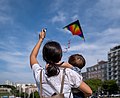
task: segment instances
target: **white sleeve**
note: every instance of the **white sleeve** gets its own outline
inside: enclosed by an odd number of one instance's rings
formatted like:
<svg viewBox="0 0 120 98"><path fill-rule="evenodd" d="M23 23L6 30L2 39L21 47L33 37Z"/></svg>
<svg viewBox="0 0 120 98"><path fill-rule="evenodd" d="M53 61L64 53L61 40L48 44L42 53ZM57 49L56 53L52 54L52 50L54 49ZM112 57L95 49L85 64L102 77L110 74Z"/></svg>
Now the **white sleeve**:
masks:
<svg viewBox="0 0 120 98"><path fill-rule="evenodd" d="M69 82L72 87L77 88L81 85L83 77L73 70L72 70L68 68L66 68L66 73L69 79Z"/></svg>
<svg viewBox="0 0 120 98"><path fill-rule="evenodd" d="M35 65L32 65L33 74L36 81L37 82L41 81L40 80L40 72L43 68L38 64L33 64Z"/></svg>

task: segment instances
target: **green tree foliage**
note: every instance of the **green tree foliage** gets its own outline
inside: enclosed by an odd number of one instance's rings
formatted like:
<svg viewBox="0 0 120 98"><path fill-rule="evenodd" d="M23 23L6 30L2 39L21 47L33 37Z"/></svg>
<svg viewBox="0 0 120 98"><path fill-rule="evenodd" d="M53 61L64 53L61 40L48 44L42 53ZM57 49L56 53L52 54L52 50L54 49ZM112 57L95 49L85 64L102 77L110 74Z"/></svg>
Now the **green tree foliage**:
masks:
<svg viewBox="0 0 120 98"><path fill-rule="evenodd" d="M33 94L33 91L30 95L30 98L33 98L34 95L34 98L40 98L39 94L36 90Z"/></svg>
<svg viewBox="0 0 120 98"><path fill-rule="evenodd" d="M28 94L24 92L22 92L20 96L22 97L20 98L28 98Z"/></svg>
<svg viewBox="0 0 120 98"><path fill-rule="evenodd" d="M103 82L102 86L102 90L105 92L109 92L109 94L113 94L117 93L117 92L119 89L118 85L117 85L115 80L107 80Z"/></svg>
<svg viewBox="0 0 120 98"><path fill-rule="evenodd" d="M100 86L101 88L102 83L103 82L99 79L90 79L85 81L91 88L94 94L98 89Z"/></svg>

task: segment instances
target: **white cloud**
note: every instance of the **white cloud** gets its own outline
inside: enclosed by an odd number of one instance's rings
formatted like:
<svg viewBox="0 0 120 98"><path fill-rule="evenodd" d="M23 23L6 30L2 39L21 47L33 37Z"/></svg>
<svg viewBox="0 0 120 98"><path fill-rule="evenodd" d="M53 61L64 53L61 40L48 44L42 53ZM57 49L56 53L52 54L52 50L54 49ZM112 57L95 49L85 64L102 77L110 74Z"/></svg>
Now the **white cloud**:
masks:
<svg viewBox="0 0 120 98"><path fill-rule="evenodd" d="M58 12L58 15L55 16L51 19L52 23L59 22L65 22L66 18L63 12Z"/></svg>
<svg viewBox="0 0 120 98"><path fill-rule="evenodd" d="M51 4L50 7L51 11L53 11L53 12L57 10L59 10L59 9L61 6L64 0L56 0L52 1L55 2Z"/></svg>
<svg viewBox="0 0 120 98"><path fill-rule="evenodd" d="M0 0L0 23L1 25L6 24L12 24L13 23L13 19L12 18L9 14L10 10L10 8L8 0Z"/></svg>
<svg viewBox="0 0 120 98"><path fill-rule="evenodd" d="M5 23L9 24L8 23L12 24L13 21L11 17L7 16L0 16L0 24L7 24Z"/></svg>
<svg viewBox="0 0 120 98"><path fill-rule="evenodd" d="M22 53L18 54L17 54L14 52L15 53L11 52L5 52L1 51L0 54L1 54L0 59L1 60L7 63L5 64L9 66L7 66L8 68L17 67L15 68L20 67L18 68L23 67L26 65L28 65L28 61L27 63L28 59L27 61L28 57L24 55L24 57ZM18 52L17 51L17 53L18 53Z"/></svg>
<svg viewBox="0 0 120 98"><path fill-rule="evenodd" d="M16 37L8 36L8 39L6 40L2 40L0 43L0 47L2 50L0 52L0 56L1 54L0 59L3 63L4 61L8 70L9 69L12 70L12 67L14 71L15 69L16 68L24 68L26 64L27 66L29 64L28 61L28 52L24 50L25 51L20 50L21 46L18 44L16 40L18 39Z"/></svg>
<svg viewBox="0 0 120 98"><path fill-rule="evenodd" d="M120 0L100 0L92 7L94 8L89 9L88 13L89 12L92 16L94 15L104 18L112 20L119 19L120 15L120 5L119 7L120 3Z"/></svg>
<svg viewBox="0 0 120 98"><path fill-rule="evenodd" d="M71 46L69 50L70 51L76 51L81 50L79 51L88 50L93 50L98 48L99 47L95 45L85 44L78 44L74 46Z"/></svg>
<svg viewBox="0 0 120 98"><path fill-rule="evenodd" d="M110 36L114 37L115 36L116 37L120 35L120 28L109 28L103 32L105 36Z"/></svg>
<svg viewBox="0 0 120 98"><path fill-rule="evenodd" d="M101 13L102 13L104 14L100 14L107 18L115 19L119 19L120 15L120 5L119 7L120 3L120 0L100 0L99 6L100 4L101 10L100 9Z"/></svg>
<svg viewBox="0 0 120 98"><path fill-rule="evenodd" d="M102 45L113 44L120 44L120 43L117 42L120 42L120 37L119 39L120 33L120 28L109 28L104 31L98 34L100 35L98 37L97 35L98 41L95 41L101 45L102 43Z"/></svg>
<svg viewBox="0 0 120 98"><path fill-rule="evenodd" d="M0 11L4 11L9 9L9 0L0 0Z"/></svg>
<svg viewBox="0 0 120 98"><path fill-rule="evenodd" d="M16 48L20 47L18 43L17 42L18 38L17 40L17 37L11 36L7 36L7 38L6 39L2 39L0 43L0 48L5 50L6 52L6 50L11 51L16 51ZM6 44L7 44L7 45L6 46Z"/></svg>
<svg viewBox="0 0 120 98"><path fill-rule="evenodd" d="M73 16L72 15L72 19L73 21L78 19L79 17L77 14Z"/></svg>

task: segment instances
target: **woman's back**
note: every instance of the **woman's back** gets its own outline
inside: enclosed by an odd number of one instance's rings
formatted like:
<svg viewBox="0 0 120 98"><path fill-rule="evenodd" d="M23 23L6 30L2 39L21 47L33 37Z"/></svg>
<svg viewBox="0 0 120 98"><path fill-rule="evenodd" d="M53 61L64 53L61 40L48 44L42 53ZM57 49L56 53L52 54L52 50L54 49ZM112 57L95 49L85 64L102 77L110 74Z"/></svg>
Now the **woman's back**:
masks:
<svg viewBox="0 0 120 98"><path fill-rule="evenodd" d="M40 71L43 70L42 73L43 71L42 76L42 87L43 87L42 91L42 95L48 97L48 96L52 96L54 94L58 92L60 93L61 83L63 73L63 69L65 68L60 68L60 71L58 75L56 76L49 77L45 74L45 70L42 69L38 64L34 64L32 68L34 73L34 75L38 88L39 91L40 89ZM82 82L82 77L78 74L72 70L68 68L66 68L65 71L65 76L64 83L63 92L65 96L65 98L73 98L73 96L71 92L71 87L79 88L77 87L79 87L81 82Z"/></svg>

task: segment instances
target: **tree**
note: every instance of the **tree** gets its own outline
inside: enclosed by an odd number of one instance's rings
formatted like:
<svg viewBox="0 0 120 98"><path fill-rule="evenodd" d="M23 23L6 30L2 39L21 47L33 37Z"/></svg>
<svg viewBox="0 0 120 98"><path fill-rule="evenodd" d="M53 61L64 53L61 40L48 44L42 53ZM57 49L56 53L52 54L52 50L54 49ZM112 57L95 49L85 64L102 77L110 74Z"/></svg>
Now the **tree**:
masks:
<svg viewBox="0 0 120 98"><path fill-rule="evenodd" d="M108 92L110 93L108 94L113 94L117 93L117 92L119 89L118 85L117 85L115 80L107 80L105 81L104 81L102 85L102 89L105 93Z"/></svg>
<svg viewBox="0 0 120 98"><path fill-rule="evenodd" d="M102 81L99 79L90 79L85 81L91 88L94 94L96 91L98 91L98 90L101 86L102 85Z"/></svg>
<svg viewBox="0 0 120 98"><path fill-rule="evenodd" d="M21 93L21 98L28 98L28 94L24 92Z"/></svg>
<svg viewBox="0 0 120 98"><path fill-rule="evenodd" d="M40 98L39 94L36 90L33 94L33 91L30 95L30 98L33 98L34 95L34 98Z"/></svg>
<svg viewBox="0 0 120 98"><path fill-rule="evenodd" d="M36 98L40 98L39 94L36 90L34 93L35 97Z"/></svg>

